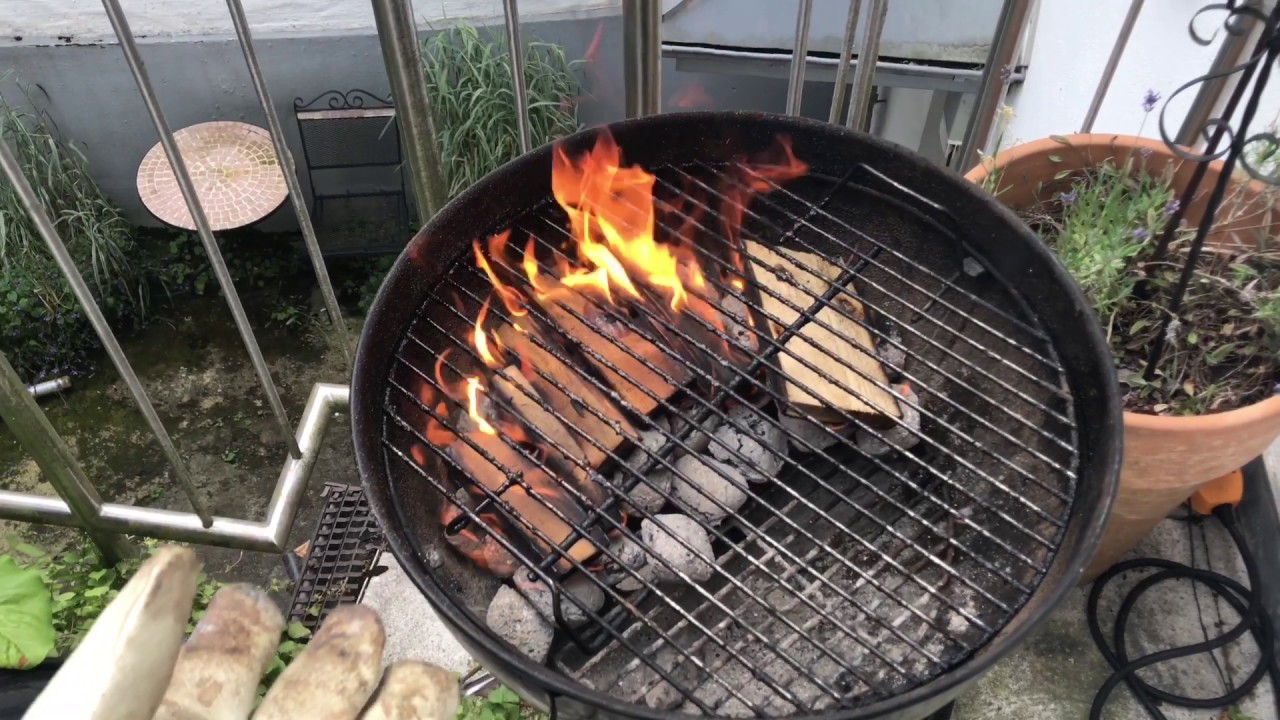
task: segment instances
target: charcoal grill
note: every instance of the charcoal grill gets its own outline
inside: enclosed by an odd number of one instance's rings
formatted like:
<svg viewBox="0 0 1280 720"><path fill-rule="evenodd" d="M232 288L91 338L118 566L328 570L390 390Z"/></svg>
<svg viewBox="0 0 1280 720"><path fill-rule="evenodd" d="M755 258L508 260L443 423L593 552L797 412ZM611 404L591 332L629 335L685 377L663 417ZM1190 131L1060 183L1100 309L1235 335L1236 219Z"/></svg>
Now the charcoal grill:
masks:
<svg viewBox="0 0 1280 720"><path fill-rule="evenodd" d="M721 267L694 296L741 300L756 344L753 349L723 326L642 308L576 317L608 344L579 343L565 320L530 304L519 317L500 301L476 259L476 243L508 231L511 246L528 244L540 270L572 252L565 212L552 198L553 147L544 147L507 164L450 203L407 245L378 294L361 338L353 384L353 426L360 472L389 547L459 640L500 679L558 717L923 717L947 703L1054 609L1092 554L1114 492L1120 454L1118 392L1103 338L1080 292L1024 224L973 186L900 147L831 125L755 113L687 113L629 121L608 127L626 159L654 174L659 235L687 239L706 269ZM557 418L573 439L542 431L534 443L506 440L502 459L486 441L468 444L493 465L512 457L524 467L485 485L460 457L466 401L448 386L482 366L472 331L483 308L491 322L541 324L550 334L524 372L572 395L577 404L556 407L529 385L489 402L495 414L523 397ZM652 445L633 436L616 445L601 443L567 416L612 417L571 391L586 386L637 429L649 423L616 387L620 358L677 388L634 396L668 419ZM551 648L538 663L485 622L491 600L513 582L494 569L513 562L519 593L550 592ZM819 325L837 333L856 326L874 340L885 378L847 362L837 368L796 350L794 340ZM817 291L748 250L747 239L796 258L816 258L835 269ZM773 149L785 136L808 172L783 182L746 162ZM833 403L830 388L849 390L868 395L897 389L898 417L881 417ZM677 458L700 451L717 456L718 495L692 479ZM566 157L587 154L601 135L593 129L564 140ZM603 605L568 590L571 577L602 592ZM819 401L800 412L787 389L799 384ZM513 499L519 494L556 519L540 524ZM590 467L568 443L593 445L605 459ZM519 274L518 257L488 257L492 270ZM652 547L676 537L684 565ZM647 510L631 494L643 486L660 496ZM549 371L556 363L580 369L571 384ZM462 535L493 552L458 553ZM697 533L682 535L676 514L692 519ZM550 487L530 485L534 475L565 479ZM725 199L754 185L744 206ZM443 430L454 437L447 449L430 436ZM780 294L768 274L798 288ZM648 551L648 570L626 553ZM742 438L766 436L764 452ZM740 228L724 223L740 207ZM800 432L797 420L824 421Z"/></svg>

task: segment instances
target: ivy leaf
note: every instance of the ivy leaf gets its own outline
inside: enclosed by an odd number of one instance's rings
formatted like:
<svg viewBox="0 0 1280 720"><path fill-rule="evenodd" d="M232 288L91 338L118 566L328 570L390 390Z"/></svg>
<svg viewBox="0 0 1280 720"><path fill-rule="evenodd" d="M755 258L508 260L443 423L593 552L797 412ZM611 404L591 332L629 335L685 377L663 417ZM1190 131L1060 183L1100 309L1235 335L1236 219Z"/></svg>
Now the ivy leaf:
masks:
<svg viewBox="0 0 1280 720"><path fill-rule="evenodd" d="M502 705L502 704L517 705L520 703L520 698L515 692L504 686L500 686L491 692L487 698L490 703Z"/></svg>
<svg viewBox="0 0 1280 720"><path fill-rule="evenodd" d="M52 599L37 570L18 566L11 556L0 557L0 668L25 669L40 664L53 651L56 638L52 616Z"/></svg>
<svg viewBox="0 0 1280 720"><path fill-rule="evenodd" d="M311 636L311 631L299 622L295 621L288 624L286 631L289 638L293 640L297 640Z"/></svg>

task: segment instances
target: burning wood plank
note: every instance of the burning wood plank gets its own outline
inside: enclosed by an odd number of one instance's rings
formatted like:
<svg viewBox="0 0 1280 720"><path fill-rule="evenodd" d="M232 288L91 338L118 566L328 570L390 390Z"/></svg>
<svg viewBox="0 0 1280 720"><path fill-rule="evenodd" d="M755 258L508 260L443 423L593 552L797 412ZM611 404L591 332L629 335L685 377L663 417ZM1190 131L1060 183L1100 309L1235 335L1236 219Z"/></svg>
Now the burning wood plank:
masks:
<svg viewBox="0 0 1280 720"><path fill-rule="evenodd" d="M863 307L848 294L838 296L784 345L785 350L777 355L778 366L789 378L785 383L785 393L791 405L823 420L837 421L841 416L822 403L815 394L836 408L867 417L870 422L883 421L883 416L899 418L901 411L893 394L882 388L889 380L878 359L870 332L851 318L865 318ZM840 268L814 254L789 250L774 250L754 241L748 241L748 251L764 264L755 268L755 281L762 289L762 308L778 322L770 321L775 337L799 317L800 312L792 307L808 308L817 296L826 292L840 275ZM802 364L799 357L840 383L828 381L813 369Z"/></svg>
<svg viewBox="0 0 1280 720"><path fill-rule="evenodd" d="M613 451L626 440L636 440L638 432L619 408L608 398L582 377L581 372L563 362L524 333L506 324L496 332L505 347L521 358L529 369L521 374L537 392L539 396L578 431L580 439L575 441L582 451L582 456L589 467L598 468L607 457L606 451ZM587 436L594 439L599 446L586 440Z"/></svg>
<svg viewBox="0 0 1280 720"><path fill-rule="evenodd" d="M521 518L557 546L568 538L573 529L555 511L575 525L580 525L586 521L588 513L567 491L562 483L571 481L566 478L555 478L498 435L485 432L480 427L470 424L455 441L449 445L448 452L471 480L496 493L511 507L511 513ZM584 563L599 553L600 545L606 542L601 532L595 529L593 536L579 539L567 549L567 555ZM532 532L521 522L513 520L508 523L544 555L554 552L548 542ZM555 565L562 571L573 566L561 555ZM524 484L514 484L503 490L510 476L518 476ZM525 485L534 490L532 494Z"/></svg>
<svg viewBox="0 0 1280 720"><path fill-rule="evenodd" d="M539 300L540 305L569 338L590 351L587 355L589 361L637 414L648 415L663 401L671 397L690 377L691 373L688 367L639 334L628 324L612 317L608 310L592 302L577 292L566 290ZM640 358L652 365L656 370L650 368Z"/></svg>

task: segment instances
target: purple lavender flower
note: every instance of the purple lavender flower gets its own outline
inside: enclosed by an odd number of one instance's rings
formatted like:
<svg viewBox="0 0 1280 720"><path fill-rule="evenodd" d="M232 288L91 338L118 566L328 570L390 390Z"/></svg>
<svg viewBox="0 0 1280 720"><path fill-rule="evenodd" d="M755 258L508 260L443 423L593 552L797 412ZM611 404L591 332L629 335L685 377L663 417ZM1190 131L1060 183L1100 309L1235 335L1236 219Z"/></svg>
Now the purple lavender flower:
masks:
<svg viewBox="0 0 1280 720"><path fill-rule="evenodd" d="M1077 194L1074 190L1069 192L1064 192L1060 193L1060 202L1064 205L1072 205L1077 199Z"/></svg>
<svg viewBox="0 0 1280 720"><path fill-rule="evenodd" d="M1142 241L1147 239L1150 234L1148 229L1144 227L1138 227L1133 232L1133 236L1135 240Z"/></svg>
<svg viewBox="0 0 1280 720"><path fill-rule="evenodd" d="M1142 105L1144 112L1148 113L1152 111L1157 103L1160 99L1161 95L1150 88L1145 94Z"/></svg>
<svg viewBox="0 0 1280 720"><path fill-rule="evenodd" d="M1167 203L1163 211L1163 213L1166 218L1171 217L1180 210L1180 201L1175 198L1171 198Z"/></svg>
<svg viewBox="0 0 1280 720"><path fill-rule="evenodd" d="M1147 147L1143 147L1140 151L1140 154L1144 160L1149 159L1151 153L1151 149Z"/></svg>
<svg viewBox="0 0 1280 720"><path fill-rule="evenodd" d="M1002 82L1007 84L1011 81L1013 74L1013 67L1008 65L1001 67L1000 76Z"/></svg>

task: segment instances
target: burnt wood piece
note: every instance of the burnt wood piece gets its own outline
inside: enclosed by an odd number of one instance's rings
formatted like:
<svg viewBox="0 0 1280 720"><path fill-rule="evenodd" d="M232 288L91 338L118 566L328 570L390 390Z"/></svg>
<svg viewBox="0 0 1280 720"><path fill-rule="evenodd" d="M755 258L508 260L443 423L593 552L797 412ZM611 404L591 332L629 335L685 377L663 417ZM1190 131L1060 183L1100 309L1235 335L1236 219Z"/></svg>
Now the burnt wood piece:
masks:
<svg viewBox="0 0 1280 720"><path fill-rule="evenodd" d="M589 467L598 468L608 457L606 451L615 451L625 440L635 440L639 434L623 412L578 370L562 361L528 335L508 325L498 328L498 336L503 345L521 358L521 374L546 402L578 432L577 442ZM533 325L529 317L521 320L524 325ZM587 441L587 437L594 439L595 443Z"/></svg>
<svg viewBox="0 0 1280 720"><path fill-rule="evenodd" d="M862 305L848 293L841 293L784 345L785 351L778 355L778 367L787 376L783 383L791 415L798 409L824 421L840 421L840 413L824 405L820 398L835 407L860 416L875 424L883 424L886 417L899 418L901 411L893 394L882 388L889 380L878 359L874 342L867 328L849 318L866 319ZM809 308L815 296L824 294L840 274L840 268L815 254L786 249L772 249L754 241L748 241L748 252L761 262L752 268L756 283L761 287L761 304L766 313L778 320L770 321L775 337L799 317L798 308ZM817 372L801 363L798 356L840 383L827 381Z"/></svg>
<svg viewBox="0 0 1280 720"><path fill-rule="evenodd" d="M566 289L538 302L542 308L567 336L579 345L593 352L584 354L592 365L616 391L626 405L639 415L648 416L663 401L669 398L690 379L692 373L688 367L633 330L620 312L589 300L580 293ZM652 369L639 358L643 359L658 370ZM630 349L634 355L625 351L624 347Z"/></svg>
<svg viewBox="0 0 1280 720"><path fill-rule="evenodd" d="M487 433L464 419L457 424L461 433L458 440L450 444L448 452L472 481L496 493L511 507L510 513L519 516L557 545L569 538L572 528L554 512L579 526L587 520L588 513L562 483L572 481L553 477L500 436ZM599 553L600 546L607 541L597 528L591 537L578 539L567 550L568 555L584 563ZM511 517L505 517L507 526L512 530L508 535L518 534L544 555L553 552L547 542L534 534L520 521ZM555 567L561 571L568 571L572 566L565 557L559 556ZM502 490L511 477L519 478L523 484L515 483ZM497 514L507 516L507 510L495 508ZM534 490L533 494L526 489L525 484ZM487 459L481 450L494 459Z"/></svg>

